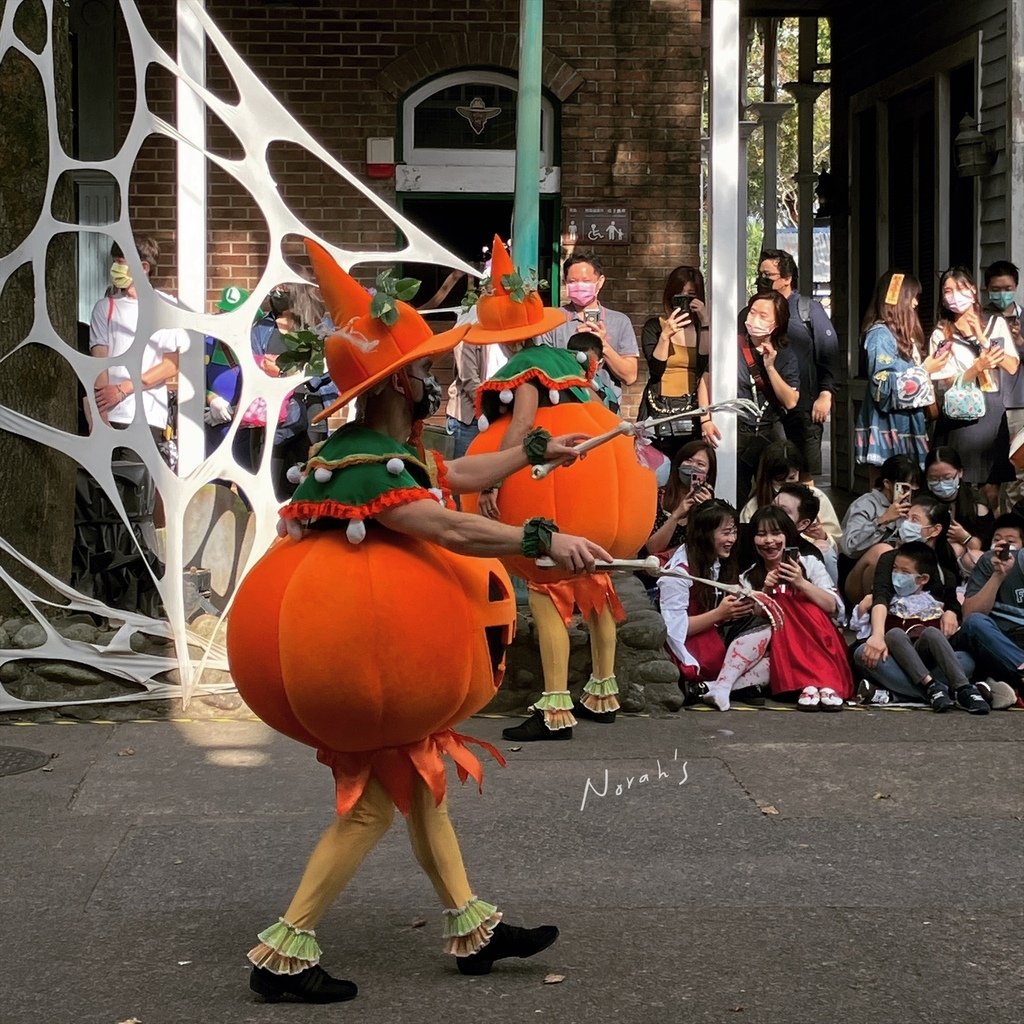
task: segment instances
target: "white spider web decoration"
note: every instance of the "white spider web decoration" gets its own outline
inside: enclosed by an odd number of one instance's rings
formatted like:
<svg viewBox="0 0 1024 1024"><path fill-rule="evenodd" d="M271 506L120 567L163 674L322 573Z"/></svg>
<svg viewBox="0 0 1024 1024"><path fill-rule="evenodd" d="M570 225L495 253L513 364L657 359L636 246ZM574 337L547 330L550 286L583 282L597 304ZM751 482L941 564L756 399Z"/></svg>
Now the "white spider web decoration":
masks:
<svg viewBox="0 0 1024 1024"><path fill-rule="evenodd" d="M225 439L195 470L179 477L163 462L138 403L136 420L122 431L101 422L92 393L97 373L114 365L127 367L138 391L146 340L159 328L189 329L193 346L208 334L219 339L241 367L242 387L238 411L262 397L270 411L277 410L302 377L272 378L260 371L252 357L249 329L261 297L277 284L303 283L285 261L281 244L287 234L318 240L346 270L359 263L406 260L437 264L475 274L475 270L422 232L365 185L310 136L251 71L199 4L190 10L227 69L239 96L237 104L220 99L187 73L151 36L132 0L119 0L133 56L137 100L128 133L118 153L107 161L80 161L65 154L57 132L52 37L52 0L44 0L49 28L45 48L38 54L15 36L14 22L19 2L5 3L0 24L0 61L15 50L37 68L45 93L49 143L48 182L40 216L27 237L0 262L0 291L18 268L30 263L36 289L31 331L5 357L30 344L47 346L67 361L82 384L91 405L93 428L90 436L75 436L0 405L0 429L68 454L94 478L134 536L110 466L115 448L126 447L138 452L163 500L166 514L165 571L159 578L146 565L169 616L166 621L111 606L78 592L17 552L4 538L3 518L27 511L7 509L0 513L0 548L63 598L63 604L44 598L0 568L0 577L47 636L42 646L0 650L0 666L19 659L82 663L142 688L138 692L94 699L109 702L180 695L186 702L196 692L226 688L199 683L204 668L227 669L222 627L208 639L189 631L184 608L185 512L197 492L212 481L231 481L250 501L255 515L254 538L238 580L274 538L278 505L271 479L271 437L266 438L261 463L253 473L234 462L231 446L243 417L236 415ZM167 69L228 127L245 151L242 159L229 159L203 148L202 155L237 181L257 203L269 230L268 258L249 299L234 311L216 316L175 306L158 297L140 269L128 209L130 175L143 144L152 134L170 137L180 147L196 150L195 144L149 110L146 100L146 73L151 64ZM140 297L136 341L127 353L102 359L73 350L55 331L48 317L45 288L46 251L52 237L70 230L97 232L116 240L126 255ZM330 245L290 210L279 194L266 157L273 142L293 143L312 154L371 202L404 234L407 245L395 251L350 250ZM103 171L115 178L121 195L120 219L99 225L67 224L51 215L56 183L64 172ZM42 611L47 606L65 611L88 612L122 624L108 646L69 640L56 631ZM137 631L174 640L174 657L134 653L129 639ZM0 685L0 712L91 701L30 701L16 698ZM205 393L205 380L189 380L187 374L179 377L179 388ZM180 686L152 678L173 668L179 670Z"/></svg>

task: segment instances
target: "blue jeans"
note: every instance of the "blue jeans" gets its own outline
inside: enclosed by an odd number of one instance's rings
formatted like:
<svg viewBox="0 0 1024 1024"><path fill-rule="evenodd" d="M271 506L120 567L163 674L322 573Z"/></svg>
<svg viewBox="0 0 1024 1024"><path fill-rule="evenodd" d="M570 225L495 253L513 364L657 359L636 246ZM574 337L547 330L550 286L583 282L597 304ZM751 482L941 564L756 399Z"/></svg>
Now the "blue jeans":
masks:
<svg viewBox="0 0 1024 1024"><path fill-rule="evenodd" d="M479 433L479 429L475 421L468 425L453 417L447 416L447 431L454 439L454 446L452 458L459 458L465 455L469 446Z"/></svg>
<svg viewBox="0 0 1024 1024"><path fill-rule="evenodd" d="M1020 667L1024 662L1024 650L1012 640L988 613L974 613L967 617L955 638L955 645L959 651L968 651L987 674L1006 681L1016 688L1022 676Z"/></svg>
<svg viewBox="0 0 1024 1024"><path fill-rule="evenodd" d="M861 643L856 649L853 658L855 665L862 675L878 685L903 698L922 703L926 700L924 689L911 680L891 655L885 661L879 661L874 669L867 668L862 659L865 644ZM969 653L959 650L954 653L969 681L975 670L975 662ZM932 667L931 672L933 679L950 688L950 681L937 665Z"/></svg>

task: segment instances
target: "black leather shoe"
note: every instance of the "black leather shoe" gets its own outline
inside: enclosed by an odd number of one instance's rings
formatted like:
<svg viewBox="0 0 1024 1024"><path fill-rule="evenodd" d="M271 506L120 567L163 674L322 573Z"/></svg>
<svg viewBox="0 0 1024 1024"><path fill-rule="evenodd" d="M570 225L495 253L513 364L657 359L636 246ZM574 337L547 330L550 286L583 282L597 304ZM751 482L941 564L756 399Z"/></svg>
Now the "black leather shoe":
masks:
<svg viewBox="0 0 1024 1024"><path fill-rule="evenodd" d="M507 740L522 742L553 740L571 740L573 732L572 727L555 730L548 729L544 722L543 712L535 711L532 715L518 726L508 727L502 731L502 737Z"/></svg>
<svg viewBox="0 0 1024 1024"><path fill-rule="evenodd" d="M730 696L730 703L735 704L739 703L747 706L758 707L762 707L766 706L766 699L760 688L755 686L738 689L732 692Z"/></svg>
<svg viewBox="0 0 1024 1024"><path fill-rule="evenodd" d="M469 956L457 958L458 969L462 975L487 975L491 970L495 960L513 957L528 958L552 945L558 939L559 931L557 927L549 925L529 929L513 926L500 922L496 927L490 941L478 952Z"/></svg>
<svg viewBox="0 0 1024 1024"><path fill-rule="evenodd" d="M581 702L574 704L573 711L574 716L578 719L584 719L596 722L602 724L613 724L616 718L617 711L599 712L595 712Z"/></svg>
<svg viewBox="0 0 1024 1024"><path fill-rule="evenodd" d="M297 974L289 975L279 974L254 966L251 972L249 986L252 991L260 996L267 1002L276 1003L287 997L310 1003L327 1003L351 1000L358 994L357 986L352 982L331 977L324 969L316 965Z"/></svg>

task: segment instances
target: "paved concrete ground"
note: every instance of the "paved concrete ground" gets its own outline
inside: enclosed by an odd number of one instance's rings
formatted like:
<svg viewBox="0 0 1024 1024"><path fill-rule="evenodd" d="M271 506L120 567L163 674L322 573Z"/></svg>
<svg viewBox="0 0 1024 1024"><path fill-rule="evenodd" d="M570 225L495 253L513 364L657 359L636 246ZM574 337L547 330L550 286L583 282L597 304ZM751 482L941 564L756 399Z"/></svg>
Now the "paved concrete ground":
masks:
<svg viewBox="0 0 1024 1024"><path fill-rule="evenodd" d="M50 752L51 769L0 778L2 879L0 1018L5 1024L77 1024L310 1021L409 1022L706 1022L995 1024L1019 1020L1024 993L1021 746L1024 712L1005 712L978 719L959 713L848 710L840 715L768 711L687 712L665 719L622 719L611 728L583 723L571 743L532 744L512 753L498 735L507 721L477 718L467 729L508 751L509 769L490 769L483 798L470 787L453 793L453 810L477 893L498 901L511 922L559 924L562 939L537 959L500 966L488 978L462 978L439 950L439 916L428 884L415 868L402 827L394 827L320 926L326 966L360 983L358 1000L328 1008L255 1003L247 989L246 947L286 904L308 851L331 812L332 781L310 752L251 722L193 722L46 725L0 728L0 744ZM566 976L561 984L542 984L549 972Z"/></svg>

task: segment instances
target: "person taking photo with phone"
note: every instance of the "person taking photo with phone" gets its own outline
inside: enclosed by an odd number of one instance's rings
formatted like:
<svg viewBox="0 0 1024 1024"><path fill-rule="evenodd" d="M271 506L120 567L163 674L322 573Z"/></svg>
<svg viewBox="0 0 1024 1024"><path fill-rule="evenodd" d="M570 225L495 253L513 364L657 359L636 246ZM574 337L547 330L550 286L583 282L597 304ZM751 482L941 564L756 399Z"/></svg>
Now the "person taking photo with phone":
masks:
<svg viewBox="0 0 1024 1024"><path fill-rule="evenodd" d="M649 376L638 412L638 419L665 416L697 406L708 406L710 398L702 378L708 364L710 335L703 275L697 267L680 265L669 274L663 290L661 311L644 323L641 333L641 348L648 365ZM700 436L701 424L689 418L656 427L653 444L670 458L694 436Z"/></svg>
<svg viewBox="0 0 1024 1024"><path fill-rule="evenodd" d="M653 530L645 546L646 551L651 554L670 552L683 543L689 515L696 506L714 498L714 489L717 477L717 460L714 450L704 440L691 440L681 447L671 461L668 482L661 490Z"/></svg>
<svg viewBox="0 0 1024 1024"><path fill-rule="evenodd" d="M568 300L562 307L566 316L566 323L538 337L538 342L559 348L566 348L570 339L579 331L591 331L601 339L604 365L599 372L601 383L609 386L616 402L620 404L622 388L637 381L639 352L634 326L626 315L603 305L598 298L606 282L601 262L595 253L573 253L563 264L563 279Z"/></svg>

